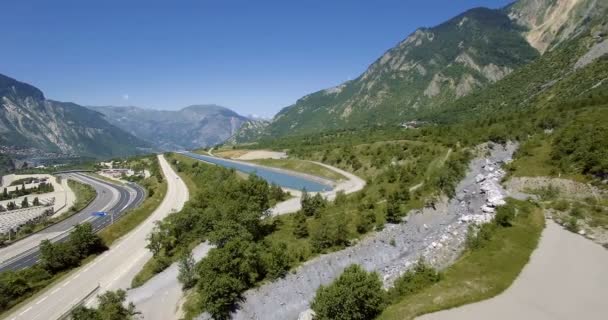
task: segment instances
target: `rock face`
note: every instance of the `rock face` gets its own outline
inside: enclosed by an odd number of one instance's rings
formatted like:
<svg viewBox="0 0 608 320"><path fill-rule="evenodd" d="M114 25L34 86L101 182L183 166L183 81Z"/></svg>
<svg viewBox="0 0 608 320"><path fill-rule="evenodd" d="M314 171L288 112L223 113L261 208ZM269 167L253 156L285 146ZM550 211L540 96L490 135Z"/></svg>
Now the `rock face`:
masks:
<svg viewBox="0 0 608 320"><path fill-rule="evenodd" d="M92 109L103 113L109 122L148 142L161 150L170 150L191 149L210 146L223 142L230 137L234 135L241 126L250 120L227 108L215 105L194 105L175 111L146 109L135 107L89 107Z"/></svg>
<svg viewBox="0 0 608 320"><path fill-rule="evenodd" d="M556 0L552 1L546 0L520 0L507 8L509 17L528 30L524 33L530 45L542 53L555 47L564 41L576 35L585 25L590 17L602 11L597 8L603 5L601 0Z"/></svg>
<svg viewBox="0 0 608 320"><path fill-rule="evenodd" d="M360 77L332 88L319 91L303 97L294 104L283 109L273 120L266 133L277 136L288 134L317 132L318 130L367 125L400 123L422 113L469 94L501 79L518 67L528 63L538 56L538 52L530 46L521 33L525 30L509 18L505 10L495 10L476 8L461 14L440 25L430 28L420 28L388 51L371 65Z"/></svg>
<svg viewBox="0 0 608 320"><path fill-rule="evenodd" d="M0 74L0 147L12 150L29 149L40 153L49 152L75 156L104 157L116 156L136 153L142 148L149 147L146 143L107 122L101 114L76 104L47 100L39 89L6 76Z"/></svg>
<svg viewBox="0 0 608 320"><path fill-rule="evenodd" d="M307 311L319 285L326 285L338 277L346 267L352 264L359 264L365 269L379 272L386 287L391 286L395 280L422 257L437 268L446 267L458 257L462 249L469 224L487 221L478 217L492 216L483 212L481 207L497 199L490 200L491 193L482 191L482 184L486 181L499 181L504 173L500 168L501 164L510 160L517 145L509 144L504 147L497 146L490 150L490 157L474 159L470 164L468 173L456 188L456 197L450 200L444 199L433 208L412 212L408 215L407 223L386 226L384 230L370 235L355 245L338 252L324 255L306 263L284 278L244 293L244 301L234 315L232 319L257 319L274 320L305 319L311 314ZM492 186L492 196L504 196L504 190L497 184ZM476 181L478 174L484 177L483 181ZM197 319L206 319L207 315L202 315Z"/></svg>
<svg viewBox="0 0 608 320"><path fill-rule="evenodd" d="M251 119L246 122L229 138L224 142L228 144L232 144L245 143L252 142L264 136L264 131L269 124L270 124L270 120L258 119Z"/></svg>

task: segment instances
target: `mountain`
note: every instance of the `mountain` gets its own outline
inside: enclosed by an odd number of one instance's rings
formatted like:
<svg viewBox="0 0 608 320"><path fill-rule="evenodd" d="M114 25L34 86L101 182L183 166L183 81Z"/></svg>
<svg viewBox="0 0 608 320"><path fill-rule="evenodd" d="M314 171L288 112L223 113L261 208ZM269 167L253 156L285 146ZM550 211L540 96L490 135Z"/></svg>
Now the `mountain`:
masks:
<svg viewBox="0 0 608 320"><path fill-rule="evenodd" d="M524 36L529 43L540 52L543 53L555 48L560 44L572 38L588 27L591 20L590 17L596 16L601 11L602 5L602 1L594 0L520 0L508 6L503 10L509 15L509 18L525 28Z"/></svg>
<svg viewBox="0 0 608 320"><path fill-rule="evenodd" d="M602 1L588 0L521 0L501 9L473 8L435 27L418 29L379 58L360 77L334 87L316 92L303 97L294 104L280 111L260 136L277 136L312 133L324 130L395 124L417 119L423 115L439 112L467 96L481 92L499 82L514 71L535 61L540 57L588 30L593 17L601 13Z"/></svg>
<svg viewBox="0 0 608 320"><path fill-rule="evenodd" d="M214 145L223 142L234 134L248 119L227 108L215 105L194 105L175 111L157 110L134 107L89 107L92 109L102 113L109 122L163 150L169 150L190 149Z"/></svg>
<svg viewBox="0 0 608 320"><path fill-rule="evenodd" d="M46 99L41 91L37 88L4 75L0 75L0 149L3 153L8 154L15 152L20 154L35 155L50 153L73 156L100 157L110 157L137 153L142 148L149 147L146 143L110 124L104 119L102 114L73 103L60 102Z"/></svg>
<svg viewBox="0 0 608 320"><path fill-rule="evenodd" d="M546 49L542 57L510 74L495 84L461 99L446 104L441 108L424 115L423 119L437 123L454 122L475 118L479 119L490 118L513 118L516 111L529 111L547 109L575 100L588 99L607 94L608 90L608 2L594 4L593 9L587 13L578 25L571 24L570 38L559 34L543 44ZM549 117L536 125L548 128L565 120Z"/></svg>
<svg viewBox="0 0 608 320"><path fill-rule="evenodd" d="M401 122L421 110L431 109L469 94L501 79L515 69L535 59L540 54L522 37L523 27L511 20L506 12L476 7L433 28L420 28L378 59L358 78L335 87L307 95L277 114L268 130L272 136L297 133L309 133L320 130L367 125L378 125Z"/></svg>
<svg viewBox="0 0 608 320"><path fill-rule="evenodd" d="M250 119L250 120L242 124L242 126L237 130L235 134L225 141L224 143L232 145L236 144L247 143L253 142L264 135L266 129L270 123L270 120L264 119Z"/></svg>

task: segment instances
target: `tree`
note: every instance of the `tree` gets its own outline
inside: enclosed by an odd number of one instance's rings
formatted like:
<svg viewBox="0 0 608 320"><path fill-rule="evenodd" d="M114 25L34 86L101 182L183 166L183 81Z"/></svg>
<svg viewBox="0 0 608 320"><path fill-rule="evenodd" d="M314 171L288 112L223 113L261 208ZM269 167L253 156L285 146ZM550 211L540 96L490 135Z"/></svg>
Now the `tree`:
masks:
<svg viewBox="0 0 608 320"><path fill-rule="evenodd" d="M358 233L362 234L367 232L372 229L373 226L376 222L376 216L374 211L372 210L366 209L368 210L363 211L359 217L359 219L356 228Z"/></svg>
<svg viewBox="0 0 608 320"><path fill-rule="evenodd" d="M399 203L394 195L390 195L387 201L386 212L386 220L389 224L390 223L396 224L401 222L401 211Z"/></svg>
<svg viewBox="0 0 608 320"><path fill-rule="evenodd" d="M6 186L3 190L3 199L9 199L9 197L8 192Z"/></svg>
<svg viewBox="0 0 608 320"><path fill-rule="evenodd" d="M69 244L72 245L79 258L81 259L91 254L96 253L103 251L108 248L104 244L101 238L93 232L92 224L88 223L84 223L75 226L73 231L70 233Z"/></svg>
<svg viewBox="0 0 608 320"><path fill-rule="evenodd" d="M79 261L78 255L73 246L68 243L58 243L54 244L47 240L43 240L40 244L40 265L51 274L54 274L58 272L78 265Z"/></svg>
<svg viewBox="0 0 608 320"><path fill-rule="evenodd" d="M39 206L40 204L39 198L37 197L35 197L33 201L33 206Z"/></svg>
<svg viewBox="0 0 608 320"><path fill-rule="evenodd" d="M83 306L76 308L71 314L73 320L129 320L134 319L134 316L138 314L133 303L129 303L125 308L124 303L126 300L126 292L122 289L117 291L107 291L98 297L99 304L97 309L87 308Z"/></svg>
<svg viewBox="0 0 608 320"><path fill-rule="evenodd" d="M494 222L498 225L502 227L508 227L512 226L512 220L514 219L515 215L514 209L513 207L509 205L504 205L506 206L501 206L497 208L497 210L496 214L494 218Z"/></svg>
<svg viewBox="0 0 608 320"><path fill-rule="evenodd" d="M385 294L382 288L382 283L377 273L369 273L364 270L358 265L351 265L345 269L338 279L328 286L320 286L313 301L311 306L315 313L315 319L320 320L359 320L374 319L382 310L384 306Z"/></svg>
<svg viewBox="0 0 608 320"><path fill-rule="evenodd" d="M295 214L294 219L294 227L293 231L294 235L298 238L304 238L308 236L309 232L308 233L308 228L306 216L301 212L299 212Z"/></svg>
<svg viewBox="0 0 608 320"><path fill-rule="evenodd" d="M183 289L188 289L192 287L196 284L197 279L197 275L195 271L195 261L191 253L183 255L179 261L179 266L178 264L179 269L178 280L182 285Z"/></svg>
<svg viewBox="0 0 608 320"><path fill-rule="evenodd" d="M24 197L21 203L21 208L28 208L29 206L29 202L27 197Z"/></svg>
<svg viewBox="0 0 608 320"><path fill-rule="evenodd" d="M230 312L233 311L236 303L241 296L241 292L245 289L242 285L239 280L227 274L221 274L221 273L203 281L199 282L199 288L201 307L212 315L213 319L220 320L226 320L230 319Z"/></svg>
<svg viewBox="0 0 608 320"><path fill-rule="evenodd" d="M16 205L14 201L12 201L7 204L7 208L10 212L10 210L14 210L16 209Z"/></svg>
<svg viewBox="0 0 608 320"><path fill-rule="evenodd" d="M26 280L20 272L8 271L0 273L0 310L5 310L5 308L14 303L15 299L19 298L28 292L30 288Z"/></svg>
<svg viewBox="0 0 608 320"><path fill-rule="evenodd" d="M277 279L285 275L288 270L290 266L290 260L288 254L288 250L287 246L284 242L276 243L273 242L268 245L265 251L262 255L262 260L267 277L272 280Z"/></svg>
<svg viewBox="0 0 608 320"><path fill-rule="evenodd" d="M300 203L301 203L301 209L304 214L309 217L313 215L314 213L314 209L311 205L311 201L310 196L305 188L302 191Z"/></svg>

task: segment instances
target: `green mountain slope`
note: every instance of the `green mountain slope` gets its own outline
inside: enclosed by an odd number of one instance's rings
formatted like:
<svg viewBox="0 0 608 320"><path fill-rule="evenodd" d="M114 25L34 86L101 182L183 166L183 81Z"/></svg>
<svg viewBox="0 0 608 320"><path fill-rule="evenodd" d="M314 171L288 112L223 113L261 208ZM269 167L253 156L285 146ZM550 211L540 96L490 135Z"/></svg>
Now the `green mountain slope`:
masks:
<svg viewBox="0 0 608 320"><path fill-rule="evenodd" d="M538 56L538 52L530 46L522 34L526 30L511 20L505 11L482 8L476 8L459 15L436 27L419 29L372 64L366 72L356 79L333 88L317 92L302 98L279 113L267 131L274 136L297 133L308 133L328 129L397 123L420 111L436 108L447 102L465 96L501 79L515 69L530 62Z"/></svg>
<svg viewBox="0 0 608 320"><path fill-rule="evenodd" d="M47 100L39 89L6 76L0 74L0 146L5 153L27 149L28 154L35 155L49 152L72 156L107 157L131 154L139 152L141 148L147 148L147 144L131 135L108 123L101 114L76 104Z"/></svg>

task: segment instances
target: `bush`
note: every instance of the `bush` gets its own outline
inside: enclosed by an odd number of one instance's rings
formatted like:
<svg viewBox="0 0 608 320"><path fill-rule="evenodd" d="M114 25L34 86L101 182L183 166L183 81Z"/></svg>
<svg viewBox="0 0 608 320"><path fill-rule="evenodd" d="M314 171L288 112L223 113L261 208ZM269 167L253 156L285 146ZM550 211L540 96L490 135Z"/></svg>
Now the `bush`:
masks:
<svg viewBox="0 0 608 320"><path fill-rule="evenodd" d="M471 250L475 250L484 247L487 242L491 239L495 229L496 224L491 223L487 223L478 227L474 225L470 225L468 228L466 242L466 247Z"/></svg>
<svg viewBox="0 0 608 320"><path fill-rule="evenodd" d="M396 301L404 297L415 293L441 280L441 274L431 267L426 264L423 260L419 260L413 268L408 271L395 281L394 287L389 290L389 296L392 301Z"/></svg>
<svg viewBox="0 0 608 320"><path fill-rule="evenodd" d="M508 227L512 226L512 222L515 216L515 210L512 206L506 205L505 206L501 206L497 208L496 214L494 218L494 223L502 227Z"/></svg>
<svg viewBox="0 0 608 320"><path fill-rule="evenodd" d="M345 269L338 279L328 286L320 286L313 301L311 306L315 313L315 320L358 320L373 319L383 310L385 302L385 293L382 288L382 283L377 273L369 273L364 270L358 265L351 265Z"/></svg>

